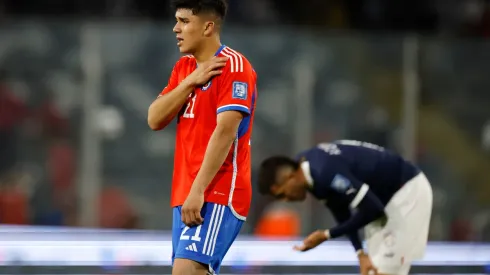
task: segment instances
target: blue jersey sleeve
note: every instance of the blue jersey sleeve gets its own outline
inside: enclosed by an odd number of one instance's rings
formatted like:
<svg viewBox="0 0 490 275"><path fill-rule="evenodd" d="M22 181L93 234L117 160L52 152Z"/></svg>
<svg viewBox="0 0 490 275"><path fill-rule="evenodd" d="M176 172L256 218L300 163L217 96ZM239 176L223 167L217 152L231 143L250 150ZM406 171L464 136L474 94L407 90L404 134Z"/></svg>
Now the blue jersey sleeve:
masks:
<svg viewBox="0 0 490 275"><path fill-rule="evenodd" d="M331 210L332 214L337 222L338 223L343 223L347 221L351 218L351 211L348 206L348 205L344 203L344 204L338 202L334 200L328 200L326 204L327 207ZM361 239L357 230L355 230L351 232L347 234L347 235L353 246L356 252L357 251L361 249L362 249L362 244Z"/></svg>
<svg viewBox="0 0 490 275"><path fill-rule="evenodd" d="M349 202L350 208L354 209L358 207L361 202L365 199L367 194L371 193L367 184L362 182L356 177L352 173L348 163L339 156L331 156L329 162L323 168L321 177L325 180L327 185L323 188L328 188L328 192ZM381 207L384 208L382 205L381 203Z"/></svg>
<svg viewBox="0 0 490 275"><path fill-rule="evenodd" d="M339 197L346 201L351 209L357 209L356 213L352 215L349 219L345 220L335 227L330 230L330 234L331 238L335 238L347 234L355 232L369 223L383 216L384 214L384 207L382 203L373 192L370 191L368 185L359 181L356 177L353 176L346 164L341 161L329 163L333 166L329 170L333 171L332 179L328 186L329 190L333 193L332 196ZM329 207L332 209L346 207L341 204L337 205L333 204Z"/></svg>

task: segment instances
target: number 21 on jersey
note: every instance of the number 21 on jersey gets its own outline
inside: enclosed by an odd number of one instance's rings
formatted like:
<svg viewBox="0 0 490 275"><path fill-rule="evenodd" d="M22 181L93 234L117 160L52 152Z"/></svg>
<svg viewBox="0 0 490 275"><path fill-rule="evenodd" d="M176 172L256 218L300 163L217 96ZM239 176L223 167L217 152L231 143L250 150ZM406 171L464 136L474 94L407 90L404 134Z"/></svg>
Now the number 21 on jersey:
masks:
<svg viewBox="0 0 490 275"><path fill-rule="evenodd" d="M187 104L185 110L183 114L183 118L194 118L194 108L196 100L197 95L198 94L194 93L190 95L189 94L190 99Z"/></svg>

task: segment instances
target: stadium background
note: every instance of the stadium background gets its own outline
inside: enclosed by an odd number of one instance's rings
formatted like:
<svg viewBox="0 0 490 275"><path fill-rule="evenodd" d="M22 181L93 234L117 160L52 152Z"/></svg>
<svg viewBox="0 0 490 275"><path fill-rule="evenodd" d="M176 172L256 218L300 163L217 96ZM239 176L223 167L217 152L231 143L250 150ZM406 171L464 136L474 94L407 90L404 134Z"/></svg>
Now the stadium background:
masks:
<svg viewBox="0 0 490 275"><path fill-rule="evenodd" d="M292 154L315 143L344 138L369 141L398 151L421 166L433 184L435 198L430 240L481 243L490 241L490 81L490 2L482 0L423 1L343 0L315 1L232 0L222 41L227 45L244 53L258 72L259 98L253 136L253 167L266 156L276 153ZM174 127L158 133L150 131L146 122L147 107L165 85L173 65L179 56L172 31L173 17L166 1L108 0L104 1L22 0L3 0L0 4L0 220L2 224L88 227L122 229L169 230L171 225L169 197L173 160ZM254 192L252 212L241 234L298 236L333 225L331 217L321 204L311 200L301 205L274 203Z"/></svg>

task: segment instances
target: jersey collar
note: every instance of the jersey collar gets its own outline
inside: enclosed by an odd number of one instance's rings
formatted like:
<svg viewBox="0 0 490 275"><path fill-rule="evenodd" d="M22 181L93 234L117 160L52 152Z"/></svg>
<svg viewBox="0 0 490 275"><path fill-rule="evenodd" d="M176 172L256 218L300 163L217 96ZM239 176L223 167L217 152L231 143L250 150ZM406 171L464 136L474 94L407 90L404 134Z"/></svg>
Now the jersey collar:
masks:
<svg viewBox="0 0 490 275"><path fill-rule="evenodd" d="M308 185L311 188L313 188L313 183L314 185L313 179L311 175L310 167L310 163L307 161L305 161L300 164L300 166L301 168Z"/></svg>
<svg viewBox="0 0 490 275"><path fill-rule="evenodd" d="M225 45L221 45L219 49L217 51L214 56L218 56L226 46ZM197 60L196 61L196 68L198 67Z"/></svg>
<svg viewBox="0 0 490 275"><path fill-rule="evenodd" d="M221 52L226 46L225 45L221 45L220 47L215 54L215 56L218 56Z"/></svg>

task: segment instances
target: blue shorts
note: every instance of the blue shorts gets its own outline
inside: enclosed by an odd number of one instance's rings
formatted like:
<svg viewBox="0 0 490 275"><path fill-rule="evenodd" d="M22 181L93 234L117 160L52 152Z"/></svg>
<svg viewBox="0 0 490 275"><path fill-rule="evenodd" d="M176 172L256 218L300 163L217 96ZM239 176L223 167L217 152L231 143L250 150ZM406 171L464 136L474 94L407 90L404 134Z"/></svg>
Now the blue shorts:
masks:
<svg viewBox="0 0 490 275"><path fill-rule="evenodd" d="M239 219L233 215L231 209L227 206L206 202L201 211L204 222L198 226L189 227L184 224L181 219L181 206L173 207L172 243L173 248L172 257L172 264L175 258L182 258L191 260L208 265L211 274L218 274L220 269L221 263L224 257L239 233L244 221Z"/></svg>

